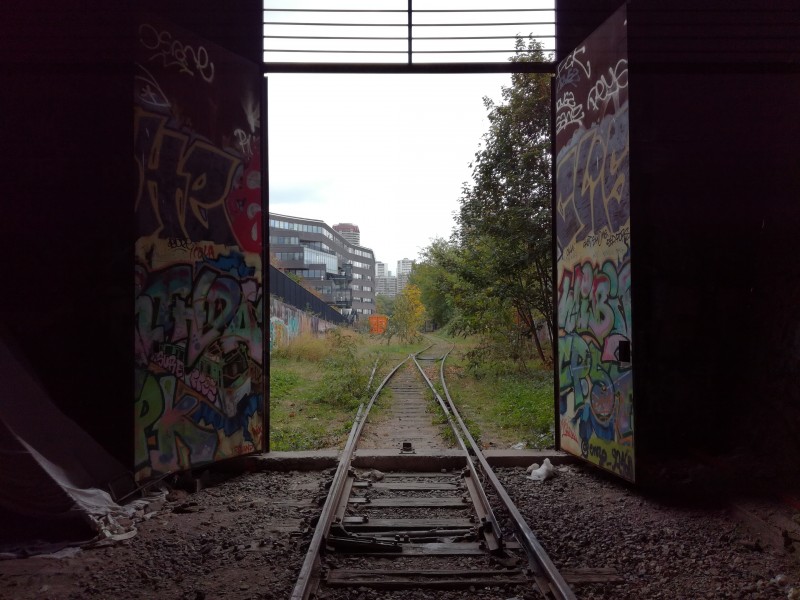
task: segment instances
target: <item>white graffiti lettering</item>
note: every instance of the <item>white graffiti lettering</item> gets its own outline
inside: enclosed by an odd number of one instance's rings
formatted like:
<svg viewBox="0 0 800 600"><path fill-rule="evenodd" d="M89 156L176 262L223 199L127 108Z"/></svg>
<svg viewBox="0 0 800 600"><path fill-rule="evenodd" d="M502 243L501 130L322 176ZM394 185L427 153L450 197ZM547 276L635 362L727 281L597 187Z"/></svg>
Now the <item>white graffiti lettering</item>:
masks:
<svg viewBox="0 0 800 600"><path fill-rule="evenodd" d="M619 108L619 102L618 102L620 91L628 87L628 71L626 59L620 59L614 67L609 67L608 74L601 75L589 92L587 99L587 108L594 110L599 110L601 106L605 106L610 100L614 100L615 108Z"/></svg>
<svg viewBox="0 0 800 600"><path fill-rule="evenodd" d="M573 92L567 92L556 102L556 131L559 133L571 125L575 124L581 127L584 115L583 106L575 102L575 98Z"/></svg>
<svg viewBox="0 0 800 600"><path fill-rule="evenodd" d="M562 89L568 85L572 85L573 87L577 87L577 83L581 80L577 68L573 67L565 71L565 74L557 76L557 93L560 93Z"/></svg>
<svg viewBox="0 0 800 600"><path fill-rule="evenodd" d="M570 55L565 58L559 66L557 75L560 79L568 70L579 66L583 71L587 78L591 77L591 66L590 61L586 60L584 63L579 56L586 53L586 46L581 46L580 48L576 48ZM573 77L575 76L569 73L568 77Z"/></svg>
<svg viewBox="0 0 800 600"><path fill-rule="evenodd" d="M137 82L139 90L139 97L143 102L155 107L162 108L168 108L171 106L170 102L153 75L147 69L138 63L136 66L142 73L136 75L135 78Z"/></svg>
<svg viewBox="0 0 800 600"><path fill-rule="evenodd" d="M234 135L237 140L237 145L242 154L248 157L252 156L253 152L252 147L252 142L253 136L246 133L243 129L238 128L234 130Z"/></svg>
<svg viewBox="0 0 800 600"><path fill-rule="evenodd" d="M143 47L154 52L148 59L153 60L157 58L162 58L164 67L178 66L181 72L194 76L196 71L206 82L211 83L214 78L215 68L209 57L208 52L203 46L194 47L186 45L174 38L170 32L165 30L160 31L150 24L142 24L139 28L139 41Z"/></svg>

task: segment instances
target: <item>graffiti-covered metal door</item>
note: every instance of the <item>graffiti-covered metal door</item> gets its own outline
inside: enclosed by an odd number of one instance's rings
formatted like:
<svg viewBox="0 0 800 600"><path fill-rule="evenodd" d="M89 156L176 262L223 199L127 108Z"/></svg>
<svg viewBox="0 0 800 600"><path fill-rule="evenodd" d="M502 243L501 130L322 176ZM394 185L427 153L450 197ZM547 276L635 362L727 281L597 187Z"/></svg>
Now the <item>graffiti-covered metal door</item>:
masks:
<svg viewBox="0 0 800 600"><path fill-rule="evenodd" d="M134 91L134 161L139 174L135 203L137 238L135 253L136 314L135 333L135 472L138 480L264 449L265 370L263 340L263 261L260 131L262 77L258 67L196 36L149 16L138 21Z"/></svg>
<svg viewBox="0 0 800 600"><path fill-rule="evenodd" d="M627 28L626 11L624 5L559 64L555 81L556 117L556 195L555 202L558 296L557 300L560 440L562 449L632 481L635 477L631 294L631 235L630 226Z"/></svg>

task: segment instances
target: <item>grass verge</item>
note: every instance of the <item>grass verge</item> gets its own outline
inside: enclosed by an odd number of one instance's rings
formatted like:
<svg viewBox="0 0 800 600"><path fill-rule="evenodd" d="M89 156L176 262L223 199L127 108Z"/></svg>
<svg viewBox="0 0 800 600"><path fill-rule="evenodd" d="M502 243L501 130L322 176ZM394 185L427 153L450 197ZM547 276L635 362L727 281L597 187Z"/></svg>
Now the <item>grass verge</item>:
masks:
<svg viewBox="0 0 800 600"><path fill-rule="evenodd" d="M528 448L551 448L554 444L554 404L552 370L532 363L528 374L521 374L511 365L492 365L477 374L467 368L466 354L476 344L469 338L448 338L440 335L440 339L448 339L456 345L446 364L446 373L448 388L462 417L472 432L474 427L480 434L480 444L484 447L508 448L521 442Z"/></svg>

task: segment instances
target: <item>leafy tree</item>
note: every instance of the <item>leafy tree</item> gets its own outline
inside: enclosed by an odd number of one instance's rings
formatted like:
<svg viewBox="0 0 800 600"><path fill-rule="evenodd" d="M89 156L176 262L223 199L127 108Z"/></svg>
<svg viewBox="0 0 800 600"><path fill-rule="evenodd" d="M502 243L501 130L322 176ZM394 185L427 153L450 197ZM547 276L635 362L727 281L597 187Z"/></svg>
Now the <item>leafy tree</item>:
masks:
<svg viewBox="0 0 800 600"><path fill-rule="evenodd" d="M388 296L383 294L375 295L376 310L378 314L386 315L391 316L394 310L395 298L391 296Z"/></svg>
<svg viewBox="0 0 800 600"><path fill-rule="evenodd" d="M397 335L405 342L412 342L417 336L420 328L425 322L425 308L421 300L421 289L415 285L409 283L396 298L393 315L389 320L385 334L389 345L393 336Z"/></svg>
<svg viewBox="0 0 800 600"><path fill-rule="evenodd" d="M454 317L455 306L453 295L458 283L452 264L456 259L457 248L449 241L439 238L431 243L422 253L421 260L415 263L408 282L420 288L421 294L421 300L425 307L426 314L436 328L443 327Z"/></svg>
<svg viewBox="0 0 800 600"><path fill-rule="evenodd" d="M462 333L484 333L502 327L510 327L511 337L521 344L526 340L532 342L541 360L547 361L537 333L542 327L553 344L553 332L550 316L552 309L551 232L550 80L547 74L517 73L512 75L511 86L502 88L502 101L499 105L485 98L490 127L473 163L473 183L463 187L454 240L459 249L458 259L452 263L463 286L462 295L456 299L459 316L451 328ZM542 47L537 41L517 39L516 62L544 61Z"/></svg>

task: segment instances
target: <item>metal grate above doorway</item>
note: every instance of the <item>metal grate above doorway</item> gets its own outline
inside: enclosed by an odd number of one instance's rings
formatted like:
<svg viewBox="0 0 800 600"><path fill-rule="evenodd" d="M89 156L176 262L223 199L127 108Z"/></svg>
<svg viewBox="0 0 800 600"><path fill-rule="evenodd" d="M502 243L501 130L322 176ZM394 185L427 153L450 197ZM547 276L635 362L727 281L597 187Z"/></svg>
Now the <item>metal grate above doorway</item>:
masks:
<svg viewBox="0 0 800 600"><path fill-rule="evenodd" d="M263 14L264 72L340 72L403 73L552 72L554 68L555 14L554 0L504 0L500 6L493 6L486 0L370 0L343 0L334 4L320 0L265 0ZM510 61L517 52L516 41L531 38L540 42L549 60L544 62Z"/></svg>

